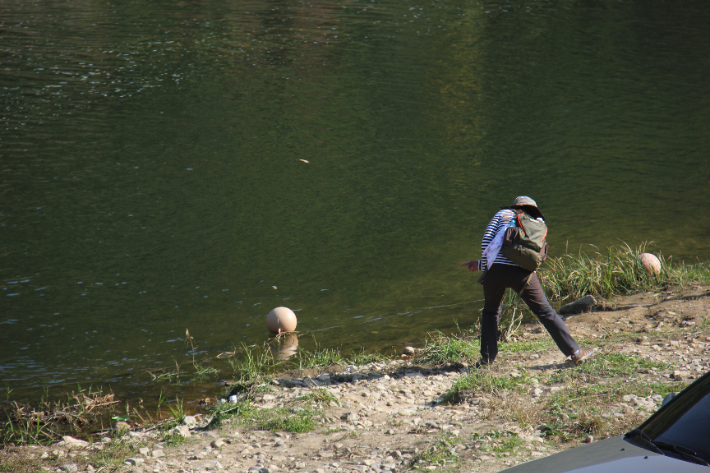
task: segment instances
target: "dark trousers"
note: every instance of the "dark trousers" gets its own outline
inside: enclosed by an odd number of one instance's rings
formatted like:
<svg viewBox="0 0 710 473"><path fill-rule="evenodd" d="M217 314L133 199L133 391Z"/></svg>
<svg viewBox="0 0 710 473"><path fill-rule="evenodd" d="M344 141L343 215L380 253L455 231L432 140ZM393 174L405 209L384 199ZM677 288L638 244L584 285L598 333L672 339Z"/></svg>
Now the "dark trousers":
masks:
<svg viewBox="0 0 710 473"><path fill-rule="evenodd" d="M565 323L549 303L544 293L536 273L528 271L520 267L502 264L493 264L486 273L483 283L485 301L481 321L481 354L483 362L493 362L498 352L497 341L501 303L506 289L511 288L516 292L538 318L565 356L570 356L579 349L579 345L572 337Z"/></svg>

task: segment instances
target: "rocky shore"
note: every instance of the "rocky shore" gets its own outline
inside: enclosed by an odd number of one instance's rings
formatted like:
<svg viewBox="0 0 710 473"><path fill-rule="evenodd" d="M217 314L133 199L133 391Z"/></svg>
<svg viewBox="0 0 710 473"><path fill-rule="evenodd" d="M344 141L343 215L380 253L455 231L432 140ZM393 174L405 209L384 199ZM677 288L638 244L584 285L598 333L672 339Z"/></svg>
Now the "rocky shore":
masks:
<svg viewBox="0 0 710 473"><path fill-rule="evenodd" d="M344 367L308 377L281 377L259 387L249 404L253 412L279 412L286 416L298 416L301 410L313 412L314 429L303 433L263 430L237 415L217 419L210 416L187 417L167 435L159 430L136 430L91 444L68 437L51 447L6 448L2 455L22 455L40 471L89 472L112 471L106 467L93 467L92 458L120 442L125 447L125 458L120 458L120 471L139 473L188 473L208 471L275 473L284 472L338 473L342 472L457 471L490 472L623 432L647 418L661 404L663 393L678 390L710 369L710 305L707 288L694 288L678 294L646 294L620 299L608 311L587 313L567 320L574 335L585 345L599 348L599 369L586 372L570 363L555 349L539 325L523 326L515 350L503 348L494 366L478 370L464 366L422 367L414 357L383 363ZM474 373L498 384L488 389L468 389L453 402L441 402L457 381ZM627 364L614 371L612 364L620 360ZM609 387L592 393L599 386Z"/></svg>

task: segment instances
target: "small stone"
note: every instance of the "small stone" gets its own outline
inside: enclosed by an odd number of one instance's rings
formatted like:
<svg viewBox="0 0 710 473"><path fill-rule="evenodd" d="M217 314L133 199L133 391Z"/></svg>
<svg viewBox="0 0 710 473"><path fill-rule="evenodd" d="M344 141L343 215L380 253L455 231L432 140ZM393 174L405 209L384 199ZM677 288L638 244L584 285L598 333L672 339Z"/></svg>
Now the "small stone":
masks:
<svg viewBox="0 0 710 473"><path fill-rule="evenodd" d="M143 447L139 449L139 453L144 456L148 456L150 449L146 447Z"/></svg>
<svg viewBox="0 0 710 473"><path fill-rule="evenodd" d="M590 435L588 435L585 440L585 443L592 443L594 441L594 437Z"/></svg>
<svg viewBox="0 0 710 473"><path fill-rule="evenodd" d="M69 473L74 473L78 472L78 467L77 465L73 463L68 463L70 464L65 464L60 467L62 471Z"/></svg>
<svg viewBox="0 0 710 473"><path fill-rule="evenodd" d="M129 458L124 462L126 465L133 466L139 466L143 464L145 459L141 458Z"/></svg>
<svg viewBox="0 0 710 473"><path fill-rule="evenodd" d="M122 421L116 421L114 425L115 430L119 431L120 432L128 431L131 429L131 425L126 422Z"/></svg>
<svg viewBox="0 0 710 473"><path fill-rule="evenodd" d="M348 422L356 422L360 420L360 418L358 414L354 412L349 412L345 414L340 418Z"/></svg>
<svg viewBox="0 0 710 473"><path fill-rule="evenodd" d="M225 442L221 439L216 439L211 442L210 445L213 448L218 449L224 446L225 444Z"/></svg>
<svg viewBox="0 0 710 473"><path fill-rule="evenodd" d="M84 448L88 446L90 442L88 442L74 438L70 436L63 436L63 442L64 440L66 446L70 448Z"/></svg>
<svg viewBox="0 0 710 473"><path fill-rule="evenodd" d="M164 457L164 453L163 450L159 449L156 449L151 452L151 456L154 458L157 458Z"/></svg>
<svg viewBox="0 0 710 473"><path fill-rule="evenodd" d="M189 426L193 426L197 424L197 420L195 416L185 416L183 419L182 423L185 425Z"/></svg>
<svg viewBox="0 0 710 473"><path fill-rule="evenodd" d="M575 315L587 312L591 312L596 304L596 300L592 296L588 295L579 299L560 308L559 313L561 315L566 315L568 316Z"/></svg>
<svg viewBox="0 0 710 473"><path fill-rule="evenodd" d="M177 435L179 435L186 438L191 436L190 428L186 425L179 425L175 427L174 427L171 432Z"/></svg>

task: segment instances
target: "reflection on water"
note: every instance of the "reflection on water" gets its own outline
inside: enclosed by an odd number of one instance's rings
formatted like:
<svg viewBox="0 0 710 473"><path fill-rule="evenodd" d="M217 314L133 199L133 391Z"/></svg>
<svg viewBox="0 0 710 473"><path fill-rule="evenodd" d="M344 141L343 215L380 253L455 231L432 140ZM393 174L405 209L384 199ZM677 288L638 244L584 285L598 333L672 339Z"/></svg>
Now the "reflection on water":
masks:
<svg viewBox="0 0 710 473"><path fill-rule="evenodd" d="M278 360L287 360L297 353L298 349L298 335L295 333L290 333L288 334L282 335L277 338L277 343L271 345L271 348L274 358Z"/></svg>
<svg viewBox="0 0 710 473"><path fill-rule="evenodd" d="M582 2L383 3L369 0L338 3L191 2L134 2L123 5L89 2L5 2L1 13L3 106L0 140L0 378L14 390L104 383L132 397L155 390L145 370L191 363L193 354L182 335L189 328L201 359L220 367L214 356L235 346L261 344L269 339L264 318L273 307L288 306L297 313L305 347L382 350L420 344L428 331L471 327L482 303L475 277L458 268L458 263L478 256L480 236L491 215L518 194L532 195L546 210L552 255L591 244L656 242L653 248L678 258L708 260L710 215L697 209L707 196L708 113L706 4L677 6L658 1L610 4Z"/></svg>

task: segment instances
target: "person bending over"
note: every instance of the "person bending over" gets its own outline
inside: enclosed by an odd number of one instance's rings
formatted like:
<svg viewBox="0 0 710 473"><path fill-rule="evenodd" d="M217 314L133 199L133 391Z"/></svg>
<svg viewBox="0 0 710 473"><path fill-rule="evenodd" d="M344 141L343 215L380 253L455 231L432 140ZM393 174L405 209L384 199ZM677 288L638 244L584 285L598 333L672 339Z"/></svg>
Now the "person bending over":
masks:
<svg viewBox="0 0 710 473"><path fill-rule="evenodd" d="M477 365L490 365L495 359L498 352L497 344L499 319L502 300L507 288L512 288L521 298L544 326L564 355L578 365L595 354L595 348L582 349L571 335L567 326L548 301L544 293L536 272L527 270L508 259L499 252L500 242L503 236L496 237L507 229L513 222L516 217L516 211L521 211L535 219L545 219L534 200L526 196L519 196L514 201L512 206L503 208L492 218L485 231L482 241L482 250L484 257L480 260L470 260L460 265L468 268L470 272L485 271L482 283L485 299L481 320L481 359Z"/></svg>

